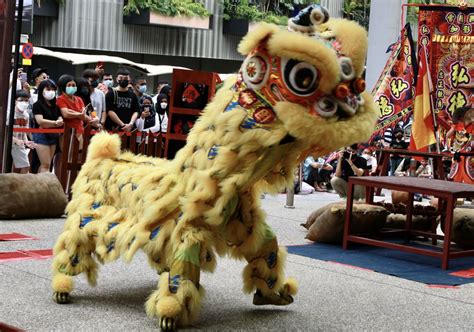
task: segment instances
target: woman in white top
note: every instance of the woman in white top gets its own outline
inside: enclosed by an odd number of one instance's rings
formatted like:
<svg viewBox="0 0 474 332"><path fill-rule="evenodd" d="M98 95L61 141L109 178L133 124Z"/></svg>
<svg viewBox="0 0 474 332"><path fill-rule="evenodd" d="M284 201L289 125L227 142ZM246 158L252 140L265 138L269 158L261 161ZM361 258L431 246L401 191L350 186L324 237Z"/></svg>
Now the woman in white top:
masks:
<svg viewBox="0 0 474 332"><path fill-rule="evenodd" d="M136 127L139 132L166 133L168 119L166 113L160 114L156 111L151 97L149 96L143 96L140 100L140 115L137 119L135 123ZM137 138L137 141L141 142L141 138Z"/></svg>

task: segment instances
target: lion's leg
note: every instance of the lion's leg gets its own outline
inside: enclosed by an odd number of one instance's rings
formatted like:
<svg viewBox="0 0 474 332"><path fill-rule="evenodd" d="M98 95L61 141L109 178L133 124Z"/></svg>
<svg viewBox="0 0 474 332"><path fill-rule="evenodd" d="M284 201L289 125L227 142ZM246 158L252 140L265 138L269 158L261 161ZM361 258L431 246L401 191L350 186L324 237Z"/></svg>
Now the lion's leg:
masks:
<svg viewBox="0 0 474 332"><path fill-rule="evenodd" d="M81 213L77 212L72 213L68 216L65 229L58 239L53 250L54 256L52 267L53 275L52 286L54 294L53 299L58 303L69 303L69 295L73 289L73 276L86 272L89 284L96 285L97 264L91 255L95 248L94 233L96 232L94 222L93 212L89 209L85 210Z"/></svg>
<svg viewBox="0 0 474 332"><path fill-rule="evenodd" d="M285 278L284 273L284 267L287 254L285 248L278 246L276 237L266 241L254 254L250 254L245 256L249 264L244 269L243 275L244 281L244 291L249 293L255 290L253 302L256 305L264 305L268 304L277 305L287 305L293 303L293 296L297 293L298 287L296 280L292 278Z"/></svg>
<svg viewBox="0 0 474 332"><path fill-rule="evenodd" d="M259 305L267 304L280 305L287 305L293 302L292 296L297 293L297 282L292 278L285 279L284 274L284 267L286 259L286 249L278 246L277 238L271 229L264 221L264 212L255 204L256 200L246 198L242 198L241 209L238 218L234 219L227 224L226 235L228 243L232 245L231 253L234 257L247 259L248 263L243 272L244 292L249 293L255 291L254 300L254 304Z"/></svg>
<svg viewBox="0 0 474 332"><path fill-rule="evenodd" d="M161 274L158 289L152 293L146 303L146 311L149 316L159 318L160 328L165 331L175 329L177 325L188 325L196 319L201 305L201 301L204 291L200 283L200 273L203 254L207 249L209 232L199 227L195 226L188 227L184 226L173 234L172 240L174 244L170 249L166 256L170 257L170 270Z"/></svg>

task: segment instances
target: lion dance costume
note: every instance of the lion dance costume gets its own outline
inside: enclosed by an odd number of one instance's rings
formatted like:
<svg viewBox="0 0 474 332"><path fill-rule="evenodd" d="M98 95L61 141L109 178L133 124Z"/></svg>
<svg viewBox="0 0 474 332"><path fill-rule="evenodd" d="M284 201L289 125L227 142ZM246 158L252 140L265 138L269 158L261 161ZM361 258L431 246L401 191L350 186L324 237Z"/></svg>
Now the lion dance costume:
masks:
<svg viewBox="0 0 474 332"><path fill-rule="evenodd" d="M172 330L178 325L188 325L197 317L204 291L200 281L200 271L214 271L216 264L216 255L228 255L248 262L243 272L244 292L254 292L253 304L289 305L297 291L297 282L284 276L285 249L278 247L276 236L265 222L259 199L262 192L275 193L293 182L294 171L300 161L310 152L322 155L343 146L367 140L378 117L371 96L365 91L365 83L361 77L364 67L367 44L366 31L355 23L340 19L329 19L327 11L314 4L289 20L288 30L281 30L275 25L263 24L245 37L239 46L239 51L247 56L237 76L228 80L205 109L188 136L187 143L172 160L157 159L120 152L120 142L118 136L101 133L95 136L89 148L87 159L73 187L73 197L67 208L68 218L54 248L53 281L54 299L59 303L66 303L73 288L73 276L86 272L89 284L96 284L97 264L112 261L121 256L128 262L140 248L147 254L150 265L160 273L158 287L146 301L146 314L157 319L162 330Z"/></svg>

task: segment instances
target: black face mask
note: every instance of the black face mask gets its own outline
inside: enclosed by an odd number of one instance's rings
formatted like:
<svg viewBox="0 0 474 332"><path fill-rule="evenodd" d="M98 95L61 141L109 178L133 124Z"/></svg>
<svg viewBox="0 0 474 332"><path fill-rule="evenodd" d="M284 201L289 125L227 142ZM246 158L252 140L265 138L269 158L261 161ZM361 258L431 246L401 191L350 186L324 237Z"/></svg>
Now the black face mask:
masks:
<svg viewBox="0 0 474 332"><path fill-rule="evenodd" d="M96 80L92 82L91 85L94 89L95 88L98 87L99 83L99 80Z"/></svg>
<svg viewBox="0 0 474 332"><path fill-rule="evenodd" d="M119 80L118 83L121 88L126 88L129 84L129 80L127 79L123 79L125 80Z"/></svg>
<svg viewBox="0 0 474 332"><path fill-rule="evenodd" d="M83 87L82 89L81 87L80 94L85 95L89 95L89 89L87 87Z"/></svg>

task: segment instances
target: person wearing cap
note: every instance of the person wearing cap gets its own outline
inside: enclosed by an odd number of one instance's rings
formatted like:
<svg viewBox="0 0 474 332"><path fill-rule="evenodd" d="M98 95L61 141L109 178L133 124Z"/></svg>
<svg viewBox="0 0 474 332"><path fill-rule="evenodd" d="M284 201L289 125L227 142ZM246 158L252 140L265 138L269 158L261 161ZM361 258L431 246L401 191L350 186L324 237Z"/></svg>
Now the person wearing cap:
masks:
<svg viewBox="0 0 474 332"><path fill-rule="evenodd" d="M42 68L37 68L32 71L31 78L33 86L30 90L31 99L30 102L32 104L36 103L38 99L38 88L41 82L49 78L46 69Z"/></svg>
<svg viewBox="0 0 474 332"><path fill-rule="evenodd" d="M12 147L11 151L14 168L20 173L24 174L28 173L30 166L29 157L28 157L30 150L35 148L35 143L29 140L27 134L24 132L14 132L12 139ZM29 93L23 90L17 90L15 94L15 106L13 128L29 128L29 101L30 97ZM7 121L9 121L10 115L8 111L7 116Z"/></svg>

